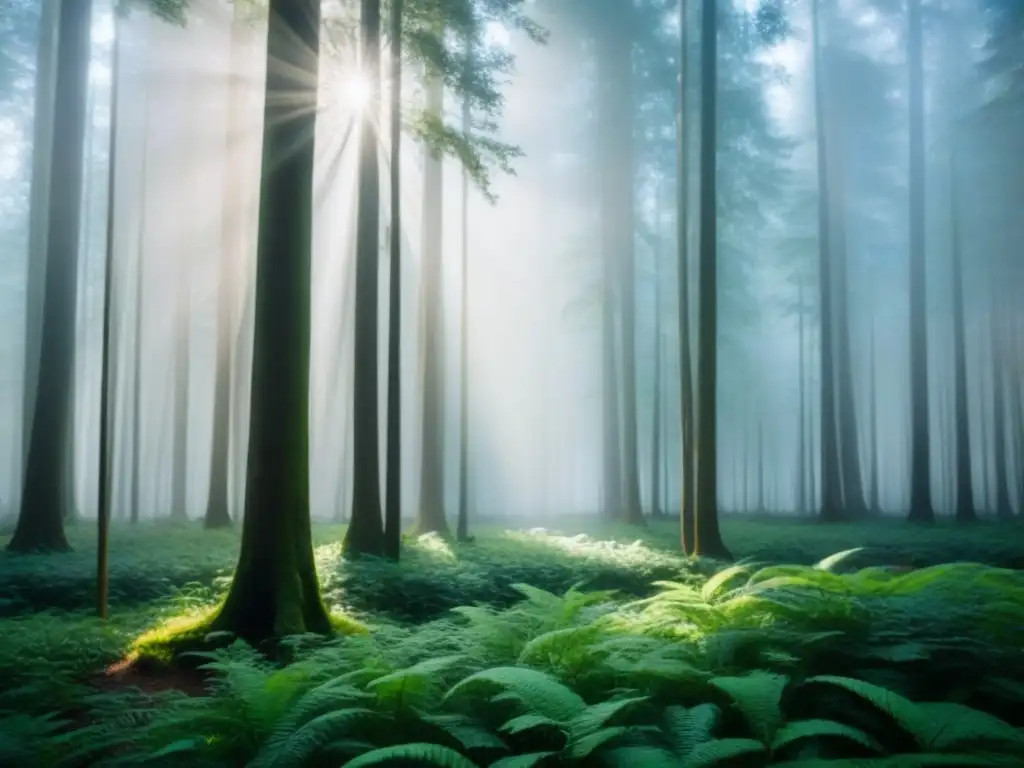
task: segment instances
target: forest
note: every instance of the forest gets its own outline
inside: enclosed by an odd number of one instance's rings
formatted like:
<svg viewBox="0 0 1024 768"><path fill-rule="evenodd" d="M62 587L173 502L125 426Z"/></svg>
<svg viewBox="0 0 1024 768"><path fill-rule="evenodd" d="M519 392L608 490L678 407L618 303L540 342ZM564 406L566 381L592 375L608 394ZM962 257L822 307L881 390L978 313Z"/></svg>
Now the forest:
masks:
<svg viewBox="0 0 1024 768"><path fill-rule="evenodd" d="M0 361L0 739L0 765L12 768L434 766L438 768L920 768L1024 765L1024 318L1016 294L1024 285L1024 4L1017 0L0 0Z"/></svg>

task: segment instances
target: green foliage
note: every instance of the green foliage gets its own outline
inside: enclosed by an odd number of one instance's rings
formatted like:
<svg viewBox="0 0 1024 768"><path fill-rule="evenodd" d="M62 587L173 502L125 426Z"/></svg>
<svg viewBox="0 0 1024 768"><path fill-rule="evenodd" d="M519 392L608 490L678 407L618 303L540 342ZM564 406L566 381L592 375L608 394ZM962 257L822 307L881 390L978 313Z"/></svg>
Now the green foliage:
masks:
<svg viewBox="0 0 1024 768"><path fill-rule="evenodd" d="M19 694L0 697L0 760L6 765L60 765L332 766L336 765L537 766L607 765L680 766L1019 765L1024 758L1024 689L1012 682L1024 675L1019 649L1024 636L1024 578L1017 572L961 563L902 572L874 567L851 570L860 553L847 551L813 565L733 566L707 579L679 567L674 579L662 581L653 596L624 600L611 591L549 590L517 582L519 601L461 607L452 614L411 627L378 618L365 634L327 640L315 637L292 638L291 664L274 664L241 643L198 655L207 678L207 694L111 692L46 703L62 715L48 714ZM623 554L621 545L551 536L546 543L571 560L572 547ZM442 573L457 556L434 537L412 548ZM92 666L69 655L55 657L49 675ZM53 639L33 650L25 642L13 653L25 660L52 651ZM5 620L7 629L42 621L38 615ZM543 535L536 532L506 539L510 549ZM91 637L110 652L117 641ZM116 631L130 639L130 622ZM54 630L62 619L46 616Z"/></svg>

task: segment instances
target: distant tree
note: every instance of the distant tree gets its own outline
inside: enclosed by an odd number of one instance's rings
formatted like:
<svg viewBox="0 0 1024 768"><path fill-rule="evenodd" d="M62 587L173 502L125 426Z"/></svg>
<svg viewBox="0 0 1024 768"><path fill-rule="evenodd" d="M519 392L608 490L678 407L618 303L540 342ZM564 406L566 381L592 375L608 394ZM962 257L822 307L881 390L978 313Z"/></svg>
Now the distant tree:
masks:
<svg viewBox="0 0 1024 768"><path fill-rule="evenodd" d="M924 47L922 13L922 0L908 0L908 31L907 58L909 82L910 154L910 242L909 265L910 323L911 441L910 507L909 519L916 522L930 522L934 520L930 466L929 409L927 337L927 286L925 228L925 152Z"/></svg>

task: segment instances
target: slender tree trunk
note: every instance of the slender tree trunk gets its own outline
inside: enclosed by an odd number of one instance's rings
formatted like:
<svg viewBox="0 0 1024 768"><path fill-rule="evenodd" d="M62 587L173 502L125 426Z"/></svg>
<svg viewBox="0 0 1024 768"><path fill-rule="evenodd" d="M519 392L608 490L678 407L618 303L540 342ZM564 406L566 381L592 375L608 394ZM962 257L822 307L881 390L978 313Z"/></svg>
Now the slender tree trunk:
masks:
<svg viewBox="0 0 1024 768"><path fill-rule="evenodd" d="M835 305L835 372L838 400L838 439L844 515L850 519L861 519L867 515L860 456L859 435L855 401L849 305L850 278L847 254L848 250L846 226L845 161L843 157L839 131L835 131L836 139L833 143L833 163L834 171L831 188L832 211L836 220L832 252L835 271L833 283Z"/></svg>
<svg viewBox="0 0 1024 768"><path fill-rule="evenodd" d="M349 554L381 554L384 545L380 492L378 353L379 215L379 163L377 149L377 125L379 121L381 85L380 68L380 0L361 0L360 46L363 71L369 79L372 95L363 111L360 129L358 207L356 246L354 379L353 394L353 475L352 512L343 547Z"/></svg>
<svg viewBox="0 0 1024 768"><path fill-rule="evenodd" d="M640 494L636 370L636 291L634 234L635 223L633 125L632 44L627 36L614 46L614 72L612 82L615 119L613 124L617 151L612 157L618 167L613 175L617 217L615 248L619 266L620 289L619 293L622 361L620 370L622 419L622 449L623 517L625 522L635 525L645 525Z"/></svg>
<svg viewBox="0 0 1024 768"><path fill-rule="evenodd" d="M404 0L391 0L390 54L389 58L391 82L390 105L390 209L391 219L389 249L389 300L386 474L384 549L386 555L395 560L399 560L401 545L402 475L401 427L402 423L401 394L401 326L402 314L401 265L402 221L401 198L401 155L402 37Z"/></svg>
<svg viewBox="0 0 1024 768"><path fill-rule="evenodd" d="M880 466L877 409L876 336L874 320L872 320L870 344L870 404L871 464L871 496L869 506L869 510L873 516L880 516L882 512L880 501Z"/></svg>
<svg viewBox="0 0 1024 768"><path fill-rule="evenodd" d="M757 511L760 516L766 514L765 483L765 461L763 431L763 421L759 420L757 427L757 467L758 475L757 479L758 483L757 490Z"/></svg>
<svg viewBox="0 0 1024 768"><path fill-rule="evenodd" d="M443 159L439 150L428 146L424 169L422 269L423 273L424 341L425 347L424 366L420 502L416 529L420 533L436 532L447 536L448 530L445 508L444 480L445 454L444 448L445 392L443 382L445 359L444 355L442 309L444 298L443 267ZM442 116L444 85L439 73L431 71L426 75L427 111L438 120Z"/></svg>
<svg viewBox="0 0 1024 768"><path fill-rule="evenodd" d="M99 422L99 456L97 498L97 613L103 619L108 617L110 491L112 480L111 468L113 452L110 437L111 419L110 415L111 385L117 376L111 374L111 346L116 343L113 318L115 290L114 249L114 236L116 192L116 170L120 61L119 19L115 12L112 45L110 119L104 277Z"/></svg>
<svg viewBox="0 0 1024 768"><path fill-rule="evenodd" d="M798 289L798 405L799 409L797 451L798 452L797 489L796 499L797 513L801 515L806 514L808 508L807 489L806 400L805 347L805 312L803 279L801 277Z"/></svg>
<svg viewBox="0 0 1024 768"><path fill-rule="evenodd" d="M662 417L661 408L662 390L661 357L661 253L656 240L654 254L654 346L652 408L650 499L652 517L661 518L664 514L659 502L661 459L660 455L662 451L661 438L661 423ZM660 200L656 204L656 221L660 220Z"/></svg>
<svg viewBox="0 0 1024 768"><path fill-rule="evenodd" d="M998 518L1005 519L1013 517L1013 510L1009 490L1006 412L1006 378L1001 329L1001 307L997 301L993 300L990 318L990 329L992 341L993 441L994 449L992 458L995 472L995 513ZM999 290L994 286L994 293Z"/></svg>
<svg viewBox="0 0 1024 768"><path fill-rule="evenodd" d="M731 559L731 554L721 538L718 515L717 458L718 445L717 436L717 345L718 339L717 316L717 134L718 0L703 0L702 12L701 125L700 230L698 407L696 455L696 484L694 534L694 555Z"/></svg>
<svg viewBox="0 0 1024 768"><path fill-rule="evenodd" d="M457 540L462 541L469 541L468 509L469 454L468 450L469 420L469 359L468 355L469 315L468 309L469 231L469 174L464 165L462 172L462 196L461 229L462 261L460 340L460 411L459 468L459 486L457 532ZM462 107L462 125L464 135L468 137L471 131L471 107L468 99L464 99ZM467 60L465 76L468 81L472 73L472 67L470 63L470 51L467 51Z"/></svg>
<svg viewBox="0 0 1024 768"><path fill-rule="evenodd" d="M927 276L925 264L925 121L923 32L921 0L908 0L908 52L910 123L910 241L909 272L911 403L911 493L909 519L916 522L934 522L934 510L931 496L927 340Z"/></svg>
<svg viewBox="0 0 1024 768"><path fill-rule="evenodd" d="M267 73L257 265L254 344L246 501L239 558L230 590L210 629L229 632L254 645L273 638L309 632L329 633L331 624L320 596L313 556L309 503L309 378L311 311L311 271L315 105L317 98L320 16L319 0L270 0L267 46ZM372 36L373 50L377 51L377 36Z"/></svg>
<svg viewBox="0 0 1024 768"><path fill-rule="evenodd" d="M48 224L39 364L20 512L14 534L7 548L13 551L68 551L61 514L66 482L65 468L74 369L74 330L77 302L77 278L79 254L87 87L90 56L92 1L62 4L59 23L52 159L50 166Z"/></svg>
<svg viewBox="0 0 1024 768"><path fill-rule="evenodd" d="M623 224L623 212L618 209L623 194L618 186L625 182L614 173L622 163L621 129L617 130L617 121L621 122L616 103L616 79L625 76L617 70L616 47L624 45L601 28L597 33L598 129L599 154L601 159L599 186L600 232L602 276L601 327L602 349L603 504L606 517L613 520L622 518L626 511L623 465L623 449L621 433L620 377L617 357L616 308L623 306L617 299L616 284L622 290L622 271L618 266L627 255L620 250L622 242L620 231Z"/></svg>
<svg viewBox="0 0 1024 768"><path fill-rule="evenodd" d="M824 53L821 37L820 0L814 0L812 7L815 85L815 108L819 205L818 233L819 237L820 389L820 408L821 520L831 522L844 519L844 510L840 469L836 403L833 315L833 285L828 161L829 157L828 128L826 123Z"/></svg>
<svg viewBox="0 0 1024 768"><path fill-rule="evenodd" d="M694 543L694 516L696 460L694 446L694 401L690 326L689 251L689 119L688 112L688 47L689 35L688 0L679 0L680 24L680 73L677 100L677 243L678 250L677 289L680 378L681 462L681 548L685 554L692 554Z"/></svg>
<svg viewBox="0 0 1024 768"><path fill-rule="evenodd" d="M245 16L243 3L235 2L230 35L231 55L228 94L228 118L225 153L224 197L222 215L221 248L218 265L217 332L210 480L204 522L206 528L228 527L232 521L229 503L231 430L231 380L236 309L241 257L240 238L242 225L241 202L234 192L243 158L239 144L245 122L244 68L248 57L247 34L250 22Z"/></svg>
<svg viewBox="0 0 1024 768"><path fill-rule="evenodd" d="M960 233L959 178L957 143L955 133L951 133L950 180L950 224L951 228L950 237L953 296L954 360L956 475L955 519L960 522L972 522L977 520L971 466L971 447L968 402L965 303Z"/></svg>

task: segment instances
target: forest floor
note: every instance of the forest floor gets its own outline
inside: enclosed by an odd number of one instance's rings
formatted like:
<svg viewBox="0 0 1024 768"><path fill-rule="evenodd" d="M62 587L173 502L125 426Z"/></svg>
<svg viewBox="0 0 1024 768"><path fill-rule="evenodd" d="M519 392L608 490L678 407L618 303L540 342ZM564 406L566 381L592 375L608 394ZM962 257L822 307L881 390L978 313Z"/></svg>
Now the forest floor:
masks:
<svg viewBox="0 0 1024 768"><path fill-rule="evenodd" d="M474 543L454 545L432 535L407 542L401 563L340 558L341 526L314 527L317 565L327 605L350 618L354 633L342 643L312 643L286 670L273 670L239 647L215 655L212 683L193 674L153 676L123 663L142 636L157 637L181 620L209 610L223 595L238 551L237 531L205 531L197 524L114 525L111 538L111 620L95 619L95 549L93 528L84 523L69 528L72 553L0 557L0 765L100 765L119 758L126 765L247 765L339 765L349 756L395 745L393 727L372 738L349 738L341 722L396 709L395 695L457 715L436 691L472 674L490 676L490 692L535 684L501 677L510 663L543 673L562 685L529 706L549 720L576 695L607 705L626 688L677 704L719 707L701 739L712 757L646 765L777 765L795 756L942 753L971 754L970 762L906 762L893 765L1024 765L1024 561L1024 527L1018 523L920 527L893 521L834 526L805 521L724 519L723 535L736 558L758 564L722 572L678 554L678 520L654 521L645 531L564 518L558 532L541 529L509 530L498 524L478 526ZM596 732L636 725L609 714L601 723L553 748L539 721L497 724L469 739L466 723L418 718L419 742L454 750L477 765L540 746L572 764L603 750L660 749L632 731ZM871 695L972 705L971 716L996 715L1016 727L976 721L981 733L933 744L913 729L954 716L954 710L906 716L896 725L838 718L823 726L796 725L781 742L787 726L824 718L836 691L822 699L822 712L802 713L789 691L815 674L844 675L828 683L870 703ZM730 681L752 674L764 690L778 688L770 732L765 721L734 722L730 712L749 713L749 703ZM302 698L344 670L345 705ZM646 639L628 652L618 647L623 632ZM1003 763L974 743L980 740L1015 758ZM853 546L864 548L834 563L808 567ZM334 712L333 726L319 736L317 718ZM433 765L460 765L450 757L433 756ZM576 738L598 739L582 752Z"/></svg>

